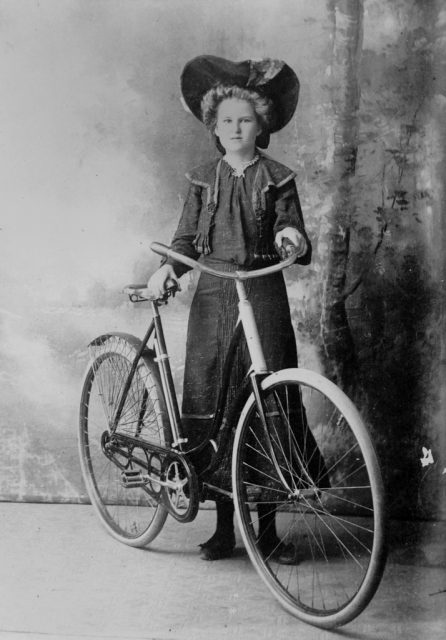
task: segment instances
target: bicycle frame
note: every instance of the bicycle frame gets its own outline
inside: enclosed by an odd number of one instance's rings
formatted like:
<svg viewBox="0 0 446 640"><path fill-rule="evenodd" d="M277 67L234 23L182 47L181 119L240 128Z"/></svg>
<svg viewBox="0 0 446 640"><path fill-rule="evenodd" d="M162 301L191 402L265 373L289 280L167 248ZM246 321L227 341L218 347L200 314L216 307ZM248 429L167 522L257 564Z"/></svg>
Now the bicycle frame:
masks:
<svg viewBox="0 0 446 640"><path fill-rule="evenodd" d="M183 445L187 443L187 438L184 437L173 378L170 365L159 308L161 303L156 300L150 300L152 320L132 364L113 423L113 429L116 429L119 422L129 389L139 361L146 348L149 341L153 337L154 349L164 392L167 410L174 438L171 446L185 453L199 450L202 445L190 450L184 450ZM240 316L230 343L228 354L225 360L223 374L223 384L218 401L210 441L215 437L221 424L223 414L231 368L237 346L239 343L242 331L245 336L252 364L249 372L259 376L263 376L269 373L266 364L251 304L247 298L245 288L241 281L236 282L240 301L239 306Z"/></svg>
<svg viewBox="0 0 446 640"><path fill-rule="evenodd" d="M366 425L354 405L336 385L317 373L294 367L268 371L252 308L242 281L271 274L291 265L291 260L255 271L218 271L209 264L196 262L156 243L154 250L217 277L234 279L239 303L239 316L227 349L214 416L202 443L188 442L186 417L180 416L159 308L175 290L168 290L161 299L149 300L145 286L132 285L126 289L133 301L148 301L153 314L143 340L127 333L113 332L101 335L90 343L91 361L85 375L80 403L79 446L82 470L89 495L103 525L117 540L138 548L151 543L160 532L168 514L183 523L192 521L198 513L200 501L219 493L232 498L244 544L259 575L284 608L300 619L326 629L351 621L370 602L382 576L385 560L385 519L384 488L378 462ZM239 372L239 361L248 367L242 384L233 385L235 366ZM232 453L231 486L226 491L226 461ZM271 531L269 516L274 516L276 537L271 541L264 531ZM223 483L213 479L224 463Z"/></svg>
<svg viewBox="0 0 446 640"><path fill-rule="evenodd" d="M122 394L114 422L114 429L118 425L130 386L139 361L153 334L154 349L161 379L165 400L173 437L172 448L187 456L199 453L210 443L214 453L209 464L204 471L208 472L214 469L219 459L215 438L223 425L223 419L232 364L242 333L245 337L251 362L251 366L247 373L250 379L260 419L266 438L267 445L279 476L285 486L292 492L280 468L268 431L264 405L260 388L262 379L271 373L267 366L251 303L248 299L243 281L236 276L235 283L239 300L239 316L224 364L223 373L223 382L217 402L217 407L209 437L192 449L185 447L188 441L183 432L180 414L159 309L161 301L151 300L152 320L134 360Z"/></svg>
<svg viewBox="0 0 446 640"><path fill-rule="evenodd" d="M156 358L160 374L170 423L173 435L172 447L177 448L182 452L182 445L188 441L182 436L181 427L181 422L171 369L168 361L169 357L167 351L162 324L158 308L160 303L155 300L151 300L152 320L134 359L121 396L113 423L112 430L113 432L118 426L130 387L139 362L146 348L149 341L153 333Z"/></svg>

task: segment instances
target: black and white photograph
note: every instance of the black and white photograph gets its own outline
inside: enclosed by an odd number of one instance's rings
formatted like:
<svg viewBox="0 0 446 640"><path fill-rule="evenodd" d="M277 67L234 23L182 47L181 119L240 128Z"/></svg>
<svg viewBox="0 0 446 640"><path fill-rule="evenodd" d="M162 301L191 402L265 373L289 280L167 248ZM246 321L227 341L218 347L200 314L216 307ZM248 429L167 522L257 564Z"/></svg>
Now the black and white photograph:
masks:
<svg viewBox="0 0 446 640"><path fill-rule="evenodd" d="M445 318L446 234L446 4L440 0L0 0L0 640L420 640L441 640L446 634L446 326Z"/></svg>

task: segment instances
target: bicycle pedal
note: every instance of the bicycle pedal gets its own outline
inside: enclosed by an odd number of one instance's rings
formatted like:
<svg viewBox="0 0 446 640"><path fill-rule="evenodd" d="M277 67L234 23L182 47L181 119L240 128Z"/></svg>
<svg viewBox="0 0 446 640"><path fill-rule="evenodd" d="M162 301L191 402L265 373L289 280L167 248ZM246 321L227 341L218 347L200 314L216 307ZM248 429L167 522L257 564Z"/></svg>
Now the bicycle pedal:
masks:
<svg viewBox="0 0 446 640"><path fill-rule="evenodd" d="M124 487L129 488L140 487L145 486L146 482L146 476L144 476L140 470L130 470L126 471L121 471L121 482Z"/></svg>

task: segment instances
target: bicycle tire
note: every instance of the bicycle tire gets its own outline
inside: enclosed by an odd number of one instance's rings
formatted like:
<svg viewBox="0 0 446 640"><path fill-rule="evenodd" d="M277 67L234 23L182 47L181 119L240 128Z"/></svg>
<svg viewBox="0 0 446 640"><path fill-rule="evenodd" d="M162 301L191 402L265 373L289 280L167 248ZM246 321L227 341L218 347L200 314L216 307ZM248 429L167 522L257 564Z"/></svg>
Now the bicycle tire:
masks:
<svg viewBox="0 0 446 640"><path fill-rule="evenodd" d="M160 533L169 512L143 486L125 487L122 482L121 470L104 452L103 438L109 433L129 371L140 344L139 339L122 334L109 334L98 339L91 344L94 358L85 375L81 396L79 430L79 449L82 472L89 497L105 529L118 541L134 547L142 547L150 543ZM146 350L139 361L121 416L116 432L165 446L170 444L170 430L157 366L152 352ZM133 447L126 450L122 456L116 456L127 471L138 471L142 467L129 459L133 456L148 465L150 458L143 448ZM155 457L149 462L157 464Z"/></svg>
<svg viewBox="0 0 446 640"><path fill-rule="evenodd" d="M250 558L259 574L275 597L286 610L303 621L322 628L333 628L347 623L360 614L376 592L384 570L386 556L384 487L376 455L367 430L355 406L339 388L321 375L304 369L287 369L272 374L263 380L261 387L266 409L270 446L261 426L253 394L249 398L241 414L234 441L232 475L235 508L242 536ZM292 546L295 557L286 564L280 562L273 549L267 549L258 536L258 519L254 509L257 504L268 505L276 514L277 540Z"/></svg>

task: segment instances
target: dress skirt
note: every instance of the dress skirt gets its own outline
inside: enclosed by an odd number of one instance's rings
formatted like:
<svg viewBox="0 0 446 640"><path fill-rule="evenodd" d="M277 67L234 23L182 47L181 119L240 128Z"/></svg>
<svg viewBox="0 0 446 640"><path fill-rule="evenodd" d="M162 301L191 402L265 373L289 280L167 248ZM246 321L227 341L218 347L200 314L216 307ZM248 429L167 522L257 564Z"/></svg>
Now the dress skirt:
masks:
<svg viewBox="0 0 446 640"><path fill-rule="evenodd" d="M185 431L191 445L195 446L205 439L212 423L222 382L225 359L238 317L238 297L234 280L218 278L202 273L192 302L188 326L182 412ZM252 305L267 365L270 371L297 366L297 355L295 337L291 322L289 304L283 274L279 272L272 275L245 281L247 295ZM243 334L235 354L230 380L224 417L228 417L228 408L235 398L250 367L250 360ZM210 482L227 490L232 489L230 481L232 446L228 445L223 458L223 463ZM208 259L205 263L221 271L235 271L238 267L231 263L212 261ZM236 424L228 426L233 432Z"/></svg>

